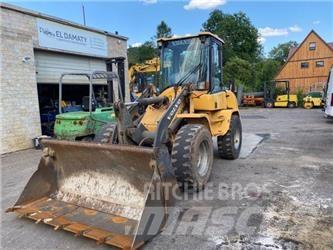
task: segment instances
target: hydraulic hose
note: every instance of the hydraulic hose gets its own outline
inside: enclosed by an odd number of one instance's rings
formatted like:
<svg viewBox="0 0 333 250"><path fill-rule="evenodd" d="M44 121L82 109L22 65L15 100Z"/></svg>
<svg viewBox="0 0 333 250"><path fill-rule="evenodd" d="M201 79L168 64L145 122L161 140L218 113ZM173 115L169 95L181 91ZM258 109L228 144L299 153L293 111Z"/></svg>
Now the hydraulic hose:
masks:
<svg viewBox="0 0 333 250"><path fill-rule="evenodd" d="M162 104L168 101L168 98L165 96L158 96L158 97L142 98L137 99L136 102L140 104L147 105L158 104Z"/></svg>

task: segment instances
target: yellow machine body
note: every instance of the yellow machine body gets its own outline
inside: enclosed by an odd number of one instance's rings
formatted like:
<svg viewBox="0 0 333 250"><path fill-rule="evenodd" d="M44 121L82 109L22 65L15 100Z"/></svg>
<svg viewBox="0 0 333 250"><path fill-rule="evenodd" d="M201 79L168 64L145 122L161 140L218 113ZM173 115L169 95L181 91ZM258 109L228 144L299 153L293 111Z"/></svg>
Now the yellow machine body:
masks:
<svg viewBox="0 0 333 250"><path fill-rule="evenodd" d="M303 107L306 109L310 109L314 107L322 107L324 106L324 102L322 97L322 93L320 92L311 92L313 93L309 93L306 97L303 98Z"/></svg>
<svg viewBox="0 0 333 250"><path fill-rule="evenodd" d="M143 74L147 76L157 74L160 70L160 61L157 57L150 60L146 60L144 63L140 64L135 64L130 67L128 71L128 76L130 84L130 92L137 97L140 97L142 92L138 87L138 74Z"/></svg>
<svg viewBox="0 0 333 250"><path fill-rule="evenodd" d="M188 113L180 112L176 115L175 119L184 119L188 123L193 123L206 125L210 130L212 136L218 136L226 134L229 129L230 121L232 114L239 114L237 99L233 92L228 90L226 91L221 91L217 93L209 93L206 91L194 91L190 94ZM147 109L141 122L148 131L152 132L156 131L159 121L164 114L165 110L163 106L156 108L152 105L147 108ZM175 92L173 88L168 88L159 95L162 96L167 96L170 101L174 100L176 96Z"/></svg>
<svg viewBox="0 0 333 250"><path fill-rule="evenodd" d="M276 97L276 101L274 102L274 106L277 107L288 107L288 95L279 95ZM296 107L298 103L298 100L297 95L291 94L289 96L289 103L295 103Z"/></svg>

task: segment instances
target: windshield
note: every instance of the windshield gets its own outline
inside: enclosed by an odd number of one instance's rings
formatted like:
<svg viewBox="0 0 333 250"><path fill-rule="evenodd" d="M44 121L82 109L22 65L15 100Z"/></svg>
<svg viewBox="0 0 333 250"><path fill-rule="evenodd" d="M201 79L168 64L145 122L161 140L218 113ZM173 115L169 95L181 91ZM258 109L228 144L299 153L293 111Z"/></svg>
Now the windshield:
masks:
<svg viewBox="0 0 333 250"><path fill-rule="evenodd" d="M176 40L170 41L163 47L161 57L161 61L160 80L157 88L161 91L170 86L176 84L180 80L187 74L197 66L201 63L203 64L201 68L187 79L187 82L197 83L199 81L206 81L207 79L208 73L206 60L208 53L208 48L201 42L199 38L187 38L189 39Z"/></svg>
<svg viewBox="0 0 333 250"><path fill-rule="evenodd" d="M133 88L131 91L133 91L137 93L139 92L143 92L147 85L151 84L155 84L156 80L156 72L144 72L146 73L137 72L134 77Z"/></svg>

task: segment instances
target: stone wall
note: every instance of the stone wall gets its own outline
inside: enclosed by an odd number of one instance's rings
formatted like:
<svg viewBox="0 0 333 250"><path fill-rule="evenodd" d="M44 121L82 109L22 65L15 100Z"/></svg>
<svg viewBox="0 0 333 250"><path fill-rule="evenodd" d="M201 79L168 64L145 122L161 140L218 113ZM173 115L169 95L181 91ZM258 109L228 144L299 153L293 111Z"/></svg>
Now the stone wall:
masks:
<svg viewBox="0 0 333 250"><path fill-rule="evenodd" d="M1 72L0 91L0 136L1 134L0 154L26 149L32 147L32 138L41 135L38 96L37 90L36 71L34 56L34 48L38 47L38 36L36 26L36 16L9 9L0 4L0 68ZM108 56L113 57L122 56L126 58L125 65L125 82L128 83L127 74L127 41L116 37L107 36L108 44ZM129 98L129 93L127 92L125 97ZM128 92L128 85L126 89Z"/></svg>
<svg viewBox="0 0 333 250"><path fill-rule="evenodd" d="M1 153L5 153L28 148L32 146L31 139L41 134L39 111L35 69L33 49L33 37L36 31L35 20L33 17L17 12L2 8L0 8L1 14L1 48L1 108ZM25 62L23 58L28 58Z"/></svg>

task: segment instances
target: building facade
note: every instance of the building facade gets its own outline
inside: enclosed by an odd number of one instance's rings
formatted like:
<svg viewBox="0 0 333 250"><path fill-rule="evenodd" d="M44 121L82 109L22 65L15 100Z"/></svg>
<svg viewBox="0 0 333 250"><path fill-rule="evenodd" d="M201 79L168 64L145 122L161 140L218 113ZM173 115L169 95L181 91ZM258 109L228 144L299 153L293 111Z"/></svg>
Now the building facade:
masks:
<svg viewBox="0 0 333 250"><path fill-rule="evenodd" d="M58 99L58 81L61 73L68 72L90 72L94 70L106 70L113 66L110 58L124 58L124 73L125 83L128 83L127 74L127 38L119 35L91 28L61 19L0 2L0 6L1 70L1 90L0 115L1 153L7 153L32 147L32 139L42 134L41 127L41 113L43 109ZM88 90L87 79L68 78L64 83L68 85L67 98L71 99L83 89L85 94ZM125 98L129 99L128 86L121 86L125 91ZM107 82L98 82L103 87Z"/></svg>
<svg viewBox="0 0 333 250"><path fill-rule="evenodd" d="M282 67L282 68L275 78L277 80L289 80L291 93L295 93L299 90L301 90L305 93L312 91L321 91L324 87L327 81L330 68L333 66L333 43L326 43L316 32L312 30L298 47L291 47L289 53L286 63Z"/></svg>

